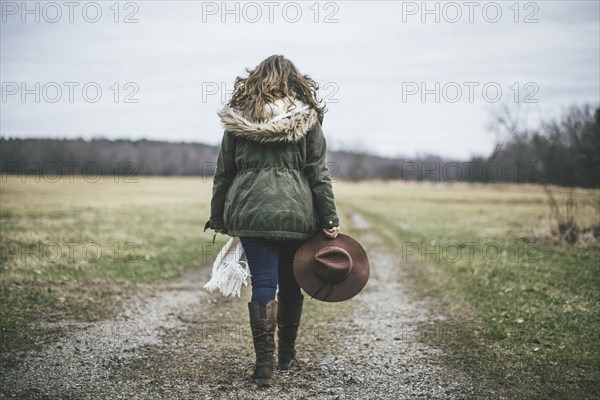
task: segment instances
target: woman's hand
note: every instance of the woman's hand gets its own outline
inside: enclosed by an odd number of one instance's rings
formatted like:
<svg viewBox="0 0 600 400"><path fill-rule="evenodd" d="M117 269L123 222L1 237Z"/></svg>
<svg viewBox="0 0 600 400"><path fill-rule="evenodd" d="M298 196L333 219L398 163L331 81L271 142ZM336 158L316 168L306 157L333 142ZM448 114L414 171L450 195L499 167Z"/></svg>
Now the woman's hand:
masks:
<svg viewBox="0 0 600 400"><path fill-rule="evenodd" d="M339 233L339 227L334 227L330 228L323 228L323 231L326 236L332 239L335 239Z"/></svg>

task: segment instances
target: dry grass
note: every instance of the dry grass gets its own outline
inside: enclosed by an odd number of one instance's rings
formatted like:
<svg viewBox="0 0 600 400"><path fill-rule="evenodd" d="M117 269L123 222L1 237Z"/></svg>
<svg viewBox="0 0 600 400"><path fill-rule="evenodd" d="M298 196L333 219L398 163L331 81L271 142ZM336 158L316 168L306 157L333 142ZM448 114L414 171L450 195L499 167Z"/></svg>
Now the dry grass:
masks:
<svg viewBox="0 0 600 400"><path fill-rule="evenodd" d="M543 188L533 185L425 184L394 182L334 183L334 191L342 216L357 211L370 221L402 263L416 295L427 296L453 319L468 325L471 335L448 335L442 344L449 354L447 362L481 376L489 376L520 398L594 398L598 385L600 316L598 285L600 251L597 242L590 241L568 246L553 239L550 214ZM111 176L94 183L78 179L72 183L66 178L55 182L27 180L24 184L19 177L2 177L0 212L0 324L3 345L28 344L34 336L36 322L69 319L97 319L112 311L137 285L174 277L186 268L212 261L212 232L201 232L207 215L213 181L199 178L139 178L137 183L114 182ZM573 195L576 203L575 218L580 227L599 224L600 191L596 190L576 190ZM559 204L563 195L560 188L554 188Z"/></svg>
<svg viewBox="0 0 600 400"><path fill-rule="evenodd" d="M580 241L572 247L555 237L546 195L541 187L532 185L440 185L393 182L365 182L357 184L337 183L335 191L341 207L362 213L387 240L388 247L402 260L416 294L428 297L464 328L447 332L440 344L448 351L447 362L472 373L480 379L487 377L519 398L577 399L594 398L599 384L600 354L598 345L600 328L599 290L600 250L597 240ZM574 218L579 226L597 226L600 222L600 192L596 190L574 190L573 198L576 204ZM567 197L568 190L553 188L559 201Z"/></svg>
<svg viewBox="0 0 600 400"><path fill-rule="evenodd" d="M0 313L0 328L5 339L28 337L32 331L32 323L62 319L95 319L108 312L137 284L176 276L186 267L207 263L203 258L203 251L212 240L212 234L202 231L208 212L212 182L194 178L140 178L134 183L115 182L113 177L106 177L95 183L79 178L71 183L66 176L55 182L42 179L37 182L31 177L22 182L20 177L4 177L1 184L0 224L0 301L2 305Z"/></svg>

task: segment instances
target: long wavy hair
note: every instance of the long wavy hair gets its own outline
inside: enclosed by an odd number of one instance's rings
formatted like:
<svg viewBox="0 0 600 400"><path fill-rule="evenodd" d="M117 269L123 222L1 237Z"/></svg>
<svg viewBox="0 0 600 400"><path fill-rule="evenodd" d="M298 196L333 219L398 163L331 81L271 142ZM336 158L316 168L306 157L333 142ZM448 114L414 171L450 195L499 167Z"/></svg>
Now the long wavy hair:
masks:
<svg viewBox="0 0 600 400"><path fill-rule="evenodd" d="M228 105L233 108L240 111L245 117L252 121L263 122L265 117L264 113L265 105L279 99L287 97L301 101L316 111L321 122L326 109L317 98L318 85L310 76L301 74L292 62L282 55L273 55L264 60L252 70L246 68L247 77L237 77L234 84L234 90Z"/></svg>

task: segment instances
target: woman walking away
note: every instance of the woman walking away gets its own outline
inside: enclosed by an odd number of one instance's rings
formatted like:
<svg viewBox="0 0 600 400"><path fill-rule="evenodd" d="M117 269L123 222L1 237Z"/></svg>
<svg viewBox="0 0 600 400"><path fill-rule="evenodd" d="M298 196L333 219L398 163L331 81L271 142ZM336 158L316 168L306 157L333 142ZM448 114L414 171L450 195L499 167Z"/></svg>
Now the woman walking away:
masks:
<svg viewBox="0 0 600 400"><path fill-rule="evenodd" d="M330 238L335 238L339 231L339 222L335 206L331 183L326 165L326 143L321 127L325 110L316 99L317 84L308 76L300 73L291 61L280 55L275 55L263 60L254 70L247 70L248 76L236 78L232 100L218 113L225 128L217 163L211 205L210 227L218 232L240 237L251 272L252 298L248 305L250 323L256 356L253 379L258 385L271 385L273 376L275 342L274 335L276 321L278 326L278 369L289 369L295 355L295 342L302 312L303 296L293 272L294 253L302 244L321 230ZM277 286L280 291L275 301Z"/></svg>

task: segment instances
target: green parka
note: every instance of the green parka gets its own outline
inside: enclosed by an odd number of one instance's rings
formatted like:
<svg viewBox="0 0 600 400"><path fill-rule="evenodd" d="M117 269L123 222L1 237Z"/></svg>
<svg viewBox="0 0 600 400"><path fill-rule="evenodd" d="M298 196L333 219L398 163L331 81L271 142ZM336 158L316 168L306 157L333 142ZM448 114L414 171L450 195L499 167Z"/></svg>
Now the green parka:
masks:
<svg viewBox="0 0 600 400"><path fill-rule="evenodd" d="M318 229L339 226L331 183L326 163L326 143L316 111L296 100L282 99L265 107L265 122L251 122L233 108L225 107L219 114L225 128L214 177L209 226L214 229L227 229L227 233L232 236L260 237L280 240L291 239L305 239L314 235Z"/></svg>

